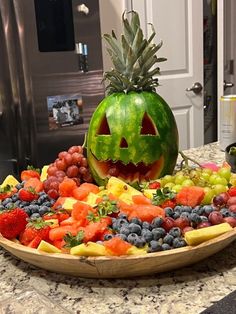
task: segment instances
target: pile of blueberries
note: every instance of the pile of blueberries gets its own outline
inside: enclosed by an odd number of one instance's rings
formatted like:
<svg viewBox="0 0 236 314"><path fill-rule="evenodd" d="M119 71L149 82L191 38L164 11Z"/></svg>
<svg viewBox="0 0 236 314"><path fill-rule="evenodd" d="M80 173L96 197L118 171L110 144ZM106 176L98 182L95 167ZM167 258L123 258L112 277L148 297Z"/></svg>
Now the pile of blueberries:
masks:
<svg viewBox="0 0 236 314"><path fill-rule="evenodd" d="M105 235L104 240L109 240L114 236L119 237L133 245L139 248L142 248L148 245L148 253L169 250L173 248L178 248L183 247L187 245L185 241L181 235L182 233L180 227L175 227L171 228L168 232L162 227L163 219L159 217L154 218L152 222L150 223L146 221L142 222L139 218L133 218L128 220L126 215L122 213L116 218L112 218L112 228L116 233L115 235L111 234Z"/></svg>
<svg viewBox="0 0 236 314"><path fill-rule="evenodd" d="M39 198L30 202L22 201L18 198L18 192L16 192L16 193L2 201L0 205L0 211L6 209L10 209L14 207L18 207L23 209L28 215L31 219L36 219L43 216L46 213L51 211L51 207L54 205L55 201L48 196L47 193L43 192L39 192ZM24 182L17 184L16 187L18 191L24 186Z"/></svg>

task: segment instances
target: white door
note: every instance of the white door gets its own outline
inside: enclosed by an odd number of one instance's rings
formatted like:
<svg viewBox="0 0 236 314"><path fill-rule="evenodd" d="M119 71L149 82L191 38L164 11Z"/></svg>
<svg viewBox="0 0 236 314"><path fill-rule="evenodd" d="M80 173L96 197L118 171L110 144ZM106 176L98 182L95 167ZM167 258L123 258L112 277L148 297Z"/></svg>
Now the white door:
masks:
<svg viewBox="0 0 236 314"><path fill-rule="evenodd" d="M131 2L134 10L139 12L143 28L147 35L151 33L151 29L148 23L152 23L156 31L155 42L157 43L163 39L163 45L159 52L158 56L165 56L168 60L160 64L161 74L159 78L160 86L157 91L167 102L170 106L175 116L178 126L180 142L180 150L203 145L204 141L204 118L203 91L196 93L192 91L186 91L187 88L191 88L197 82L203 86L203 15L202 0L134 0Z"/></svg>

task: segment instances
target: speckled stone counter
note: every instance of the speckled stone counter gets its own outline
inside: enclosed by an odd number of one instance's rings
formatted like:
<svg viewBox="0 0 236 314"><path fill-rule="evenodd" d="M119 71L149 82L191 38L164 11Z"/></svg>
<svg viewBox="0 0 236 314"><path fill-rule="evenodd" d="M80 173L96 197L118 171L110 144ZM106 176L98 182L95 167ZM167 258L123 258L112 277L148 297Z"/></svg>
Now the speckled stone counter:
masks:
<svg viewBox="0 0 236 314"><path fill-rule="evenodd" d="M165 314L169 313L194 314L199 313L228 294L236 289L236 241L228 247L219 253L195 265L170 272L140 278L105 280L76 278L48 272L25 263L13 257L3 249L0 249L0 308L5 304L9 304L8 308L4 308L5 313L76 313L87 314L94 313L98 314L110 313L125 314L158 313ZM185 153L199 161L214 161L221 164L224 159L224 153L219 151L218 144L214 143L196 149L192 149ZM14 311L14 300L24 305L19 311ZM40 309L43 303L48 310ZM11 309L11 301L13 304Z"/></svg>

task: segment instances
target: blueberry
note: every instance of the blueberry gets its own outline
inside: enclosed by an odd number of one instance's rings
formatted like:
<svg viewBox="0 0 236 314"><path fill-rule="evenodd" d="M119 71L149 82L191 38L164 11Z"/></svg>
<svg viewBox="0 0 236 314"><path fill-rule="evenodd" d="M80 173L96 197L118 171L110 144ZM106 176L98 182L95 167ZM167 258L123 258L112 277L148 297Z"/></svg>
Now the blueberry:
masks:
<svg viewBox="0 0 236 314"><path fill-rule="evenodd" d="M151 224L152 228L156 228L161 227L162 223L163 223L163 219L161 217L157 217L153 219Z"/></svg>
<svg viewBox="0 0 236 314"><path fill-rule="evenodd" d="M135 233L130 233L127 238L127 242L128 242L133 245L135 245L135 243L137 240L138 239L139 239L138 235Z"/></svg>
<svg viewBox="0 0 236 314"><path fill-rule="evenodd" d="M20 207L21 202L22 201L18 200L14 203L16 207Z"/></svg>
<svg viewBox="0 0 236 314"><path fill-rule="evenodd" d="M25 213L29 216L31 216L32 213L31 212L29 208L27 207L24 208Z"/></svg>
<svg viewBox="0 0 236 314"><path fill-rule="evenodd" d="M38 212L40 215L41 216L42 216L46 213L50 211L50 207L44 206L44 205L40 207L39 206Z"/></svg>
<svg viewBox="0 0 236 314"><path fill-rule="evenodd" d="M192 207L190 206L183 206L182 208L182 212L184 212L191 213L192 211Z"/></svg>
<svg viewBox="0 0 236 314"><path fill-rule="evenodd" d="M184 239L182 238L178 238L178 237L174 239L173 242L173 246L174 248L178 248L183 247L187 245Z"/></svg>
<svg viewBox="0 0 236 314"><path fill-rule="evenodd" d="M127 227L129 226L123 226L121 227L119 232L121 233L119 234L122 234L126 236L127 236L131 233L129 228Z"/></svg>
<svg viewBox="0 0 236 314"><path fill-rule="evenodd" d="M170 234L167 234L163 239L163 245L165 243L169 245L172 245L174 238L174 236Z"/></svg>
<svg viewBox="0 0 236 314"><path fill-rule="evenodd" d="M142 221L138 218L135 217L131 219L130 222L131 223L132 223L142 226Z"/></svg>
<svg viewBox="0 0 236 314"><path fill-rule="evenodd" d="M180 217L190 218L189 217L190 213L185 211L181 213Z"/></svg>
<svg viewBox="0 0 236 314"><path fill-rule="evenodd" d="M10 198L6 198L6 199L2 201L2 205L5 206L9 203L12 203L12 199Z"/></svg>
<svg viewBox="0 0 236 314"><path fill-rule="evenodd" d="M104 237L105 242L106 241L112 239L114 236L111 234L105 234Z"/></svg>
<svg viewBox="0 0 236 314"><path fill-rule="evenodd" d="M231 215L231 213L228 208L224 208L224 207L220 209L220 211L224 218L225 217L230 217Z"/></svg>
<svg viewBox="0 0 236 314"><path fill-rule="evenodd" d="M198 205L199 206L195 206L192 211L192 213L195 213L199 215L200 217L204 212L204 208L203 207Z"/></svg>
<svg viewBox="0 0 236 314"><path fill-rule="evenodd" d="M176 219L180 217L180 213L178 212L174 212L172 216L172 218L176 220Z"/></svg>
<svg viewBox="0 0 236 314"><path fill-rule="evenodd" d="M190 221L195 224L198 224L202 221L200 217L197 213L190 213L189 218Z"/></svg>
<svg viewBox="0 0 236 314"><path fill-rule="evenodd" d="M208 222L208 218L205 216L200 216L202 222Z"/></svg>
<svg viewBox="0 0 236 314"><path fill-rule="evenodd" d="M210 205L207 205L203 206L204 211L206 215L208 215L214 210L212 206Z"/></svg>
<svg viewBox="0 0 236 314"><path fill-rule="evenodd" d="M142 229L141 234L142 237L144 238L147 243L148 243L153 240L153 235L151 231L147 229Z"/></svg>
<svg viewBox="0 0 236 314"><path fill-rule="evenodd" d="M11 196L13 202L16 202L18 200L18 196L19 195L15 194L13 196L12 194L12 198Z"/></svg>
<svg viewBox="0 0 236 314"><path fill-rule="evenodd" d="M144 238L140 237L136 238L136 239L134 243L135 246L139 248L143 248L146 244L146 242Z"/></svg>
<svg viewBox="0 0 236 314"><path fill-rule="evenodd" d="M172 249L171 248L171 246L167 243L163 243L162 245L162 249L163 251L168 250Z"/></svg>
<svg viewBox="0 0 236 314"><path fill-rule="evenodd" d="M114 217L112 217L112 224L114 224L115 223L117 219Z"/></svg>
<svg viewBox="0 0 236 314"><path fill-rule="evenodd" d="M152 228L150 223L146 221L145 220L142 224L142 228L145 229L151 230Z"/></svg>
<svg viewBox="0 0 236 314"><path fill-rule="evenodd" d="M14 207L14 203L10 202L8 202L5 206L6 209L12 209Z"/></svg>
<svg viewBox="0 0 236 314"><path fill-rule="evenodd" d="M178 227L174 227L169 230L169 235L173 236L174 238L182 236L181 235L181 229Z"/></svg>
<svg viewBox="0 0 236 314"><path fill-rule="evenodd" d="M31 209L32 214L35 213L39 213L39 210L40 206L38 205L29 205L30 211Z"/></svg>
<svg viewBox="0 0 236 314"><path fill-rule="evenodd" d="M159 240L159 239L164 237L166 234L166 232L164 228L153 228L155 229L151 229L153 230L151 231L153 235L153 239L155 240Z"/></svg>
<svg viewBox="0 0 236 314"><path fill-rule="evenodd" d="M17 190L21 190L19 189L23 188L24 184L23 182L21 183L19 183L15 186Z"/></svg>
<svg viewBox="0 0 236 314"><path fill-rule="evenodd" d="M115 237L118 237L125 241L127 241L127 236L124 234L118 233L120 234L116 234Z"/></svg>
<svg viewBox="0 0 236 314"><path fill-rule="evenodd" d="M34 220L38 219L39 217L40 219L40 214L38 213L34 213L32 214L31 214L30 218Z"/></svg>
<svg viewBox="0 0 236 314"><path fill-rule="evenodd" d="M153 240L149 243L149 245L148 252L151 253L151 252L155 252L162 251L162 245L160 245L157 241Z"/></svg>
<svg viewBox="0 0 236 314"><path fill-rule="evenodd" d="M46 206L50 208L51 206L51 202L50 201L46 201L41 205Z"/></svg>
<svg viewBox="0 0 236 314"><path fill-rule="evenodd" d="M136 233L137 235L141 235L141 230L142 230L140 225L134 223L130 223L128 227L131 233Z"/></svg>
<svg viewBox="0 0 236 314"><path fill-rule="evenodd" d="M6 208L4 206L0 204L0 211L2 211Z"/></svg>
<svg viewBox="0 0 236 314"><path fill-rule="evenodd" d="M173 216L173 209L170 207L165 207L164 209L166 216L171 217Z"/></svg>
<svg viewBox="0 0 236 314"><path fill-rule="evenodd" d="M119 214L118 218L122 219L126 219L127 221L127 215L123 213Z"/></svg>
<svg viewBox="0 0 236 314"><path fill-rule="evenodd" d="M174 207L174 211L177 212L181 213L183 210L182 211L183 207L184 206L178 205Z"/></svg>
<svg viewBox="0 0 236 314"><path fill-rule="evenodd" d="M122 218L118 218L118 220L117 218L114 224L113 222L113 227L115 230L119 230L122 226L128 226L129 224L127 220Z"/></svg>
<svg viewBox="0 0 236 314"><path fill-rule="evenodd" d="M20 207L24 207L30 205L30 202L25 201L21 201Z"/></svg>

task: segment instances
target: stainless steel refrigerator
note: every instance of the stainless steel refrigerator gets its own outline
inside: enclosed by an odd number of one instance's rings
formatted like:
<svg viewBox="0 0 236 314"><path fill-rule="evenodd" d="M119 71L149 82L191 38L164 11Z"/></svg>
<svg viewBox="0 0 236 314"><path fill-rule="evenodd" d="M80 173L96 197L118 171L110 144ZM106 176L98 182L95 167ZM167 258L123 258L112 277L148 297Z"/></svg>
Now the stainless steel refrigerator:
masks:
<svg viewBox="0 0 236 314"><path fill-rule="evenodd" d="M28 165L33 165L39 167L54 161L59 151L66 150L71 146L82 144L92 113L104 95L104 87L102 83L102 58L98 0L0 0L0 184L7 174L19 175L20 171Z"/></svg>

